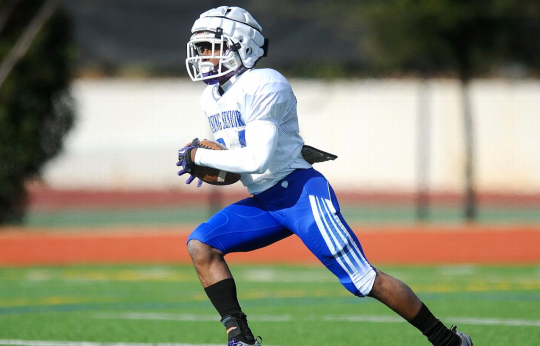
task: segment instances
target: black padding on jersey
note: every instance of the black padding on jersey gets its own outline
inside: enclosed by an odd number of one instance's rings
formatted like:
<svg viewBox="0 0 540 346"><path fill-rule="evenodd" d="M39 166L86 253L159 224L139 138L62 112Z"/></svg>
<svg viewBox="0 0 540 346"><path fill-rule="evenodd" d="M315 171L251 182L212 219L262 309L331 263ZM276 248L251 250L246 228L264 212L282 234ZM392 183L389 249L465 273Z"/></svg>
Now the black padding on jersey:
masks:
<svg viewBox="0 0 540 346"><path fill-rule="evenodd" d="M337 155L331 154L307 145L304 145L302 148L301 153L303 157L308 163L312 164L320 162L323 162L331 160L335 160L337 157Z"/></svg>

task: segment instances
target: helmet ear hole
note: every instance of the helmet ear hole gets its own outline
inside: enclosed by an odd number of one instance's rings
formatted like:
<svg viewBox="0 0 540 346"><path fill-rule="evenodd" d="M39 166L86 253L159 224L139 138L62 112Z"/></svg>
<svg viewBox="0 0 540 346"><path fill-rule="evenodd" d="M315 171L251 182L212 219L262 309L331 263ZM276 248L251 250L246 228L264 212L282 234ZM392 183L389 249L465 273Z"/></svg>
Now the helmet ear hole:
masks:
<svg viewBox="0 0 540 346"><path fill-rule="evenodd" d="M252 50L250 49L252 48L247 48L246 50L246 54L249 55L250 55Z"/></svg>

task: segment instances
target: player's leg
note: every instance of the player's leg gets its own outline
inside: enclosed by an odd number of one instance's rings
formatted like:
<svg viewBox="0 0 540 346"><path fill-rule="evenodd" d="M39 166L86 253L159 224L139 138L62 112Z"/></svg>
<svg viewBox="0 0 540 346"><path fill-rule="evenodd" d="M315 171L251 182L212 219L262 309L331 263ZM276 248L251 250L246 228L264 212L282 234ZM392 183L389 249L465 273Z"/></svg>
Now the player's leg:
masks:
<svg viewBox="0 0 540 346"><path fill-rule="evenodd" d="M472 342L469 336L463 333L455 331L455 327L449 329L439 320L434 316L428 308L418 297L409 286L397 279L378 270L377 275L372 289L368 296L375 298L393 310L424 334L433 345L438 346L473 346Z"/></svg>
<svg viewBox="0 0 540 346"><path fill-rule="evenodd" d="M227 253L251 251L271 244L292 234L287 230L277 223L275 219L262 210L254 199L248 198L227 207L199 226L190 236L188 240L188 250L192 258L194 266L207 295L220 315L227 332L230 344L247 345L258 345L248 325L246 316L241 309L237 296L236 284L224 258Z"/></svg>
<svg viewBox="0 0 540 346"><path fill-rule="evenodd" d="M196 239L191 239L188 243L188 251L192 259L195 268L202 285L206 288L220 281L231 278L233 277L224 258L224 254L219 250Z"/></svg>
<svg viewBox="0 0 540 346"><path fill-rule="evenodd" d="M330 270L335 274L346 289L358 296L364 296L369 293L376 277L376 271L367 260L357 239L348 226L339 219L339 206L330 186L324 177L318 172L312 169L298 170L289 175L284 182L271 189L279 200L265 192L255 197L261 199L268 198L270 202L266 207L270 213L276 214L276 218L283 220L283 224L299 237L310 251Z"/></svg>
<svg viewBox="0 0 540 346"><path fill-rule="evenodd" d="M208 297L221 317L221 322L226 328L229 344L233 344L237 342L249 345L258 345L247 321L247 317L243 312L238 301L236 284L227 264L224 258L224 253L219 250L196 239L191 239L188 243L188 250L192 258L193 263L200 280Z"/></svg>
<svg viewBox="0 0 540 346"><path fill-rule="evenodd" d="M433 315L412 290L404 283L372 267L367 260L357 237L342 217L336 197L330 185L322 175L307 171L302 173L304 183L289 181L287 190L291 200L297 201L295 206L287 208L285 213L290 215L283 217L290 220L290 224L285 224L293 231L327 268L331 270L345 287L354 294L361 297L366 296L374 297L385 304L426 335L433 345L440 346L458 346L462 344L461 339L453 332L447 328L437 319ZM297 222L299 218L298 213L303 213L301 221ZM275 211L283 216L284 211Z"/></svg>
<svg viewBox="0 0 540 346"><path fill-rule="evenodd" d="M407 321L412 321L414 317L418 314L422 306L422 302L409 286L398 280L386 274L379 270L377 270L377 275L373 286L368 296L376 299L380 301L397 313Z"/></svg>

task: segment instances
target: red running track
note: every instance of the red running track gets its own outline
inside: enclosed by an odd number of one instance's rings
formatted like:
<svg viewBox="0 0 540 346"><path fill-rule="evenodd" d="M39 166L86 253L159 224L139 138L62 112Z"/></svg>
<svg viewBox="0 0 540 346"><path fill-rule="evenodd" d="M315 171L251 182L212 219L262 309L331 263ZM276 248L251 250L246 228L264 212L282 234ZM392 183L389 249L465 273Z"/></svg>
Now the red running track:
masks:
<svg viewBox="0 0 540 346"><path fill-rule="evenodd" d="M463 226L456 227L426 226L422 227L359 227L357 234L363 246L365 254L372 264L531 264L540 263L540 228L527 226L511 227ZM53 230L39 229L0 229L0 266L21 266L87 264L130 263L189 263L190 259L185 246L189 230L165 228L153 228L132 230L115 228L104 230L83 229L58 232ZM230 263L285 263L308 264L317 262L316 258L306 249L298 238L294 236L262 249L249 253L230 254L226 257Z"/></svg>

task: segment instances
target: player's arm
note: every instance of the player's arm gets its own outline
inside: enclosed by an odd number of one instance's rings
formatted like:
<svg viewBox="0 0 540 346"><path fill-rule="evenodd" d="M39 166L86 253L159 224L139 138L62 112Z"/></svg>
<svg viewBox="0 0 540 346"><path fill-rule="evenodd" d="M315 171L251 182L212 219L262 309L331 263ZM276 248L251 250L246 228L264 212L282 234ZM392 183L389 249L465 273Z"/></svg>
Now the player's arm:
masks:
<svg viewBox="0 0 540 346"><path fill-rule="evenodd" d="M248 173L253 174L262 173L267 170L272 155L275 151L277 146L278 138L277 126L270 120L254 120L246 125L245 131L246 141L246 146L240 149L232 150L224 150L220 151L198 148L194 154L194 163L198 165L210 167L230 172L239 173Z"/></svg>

